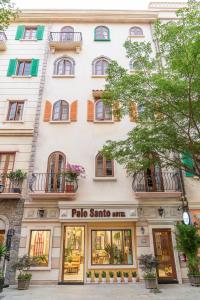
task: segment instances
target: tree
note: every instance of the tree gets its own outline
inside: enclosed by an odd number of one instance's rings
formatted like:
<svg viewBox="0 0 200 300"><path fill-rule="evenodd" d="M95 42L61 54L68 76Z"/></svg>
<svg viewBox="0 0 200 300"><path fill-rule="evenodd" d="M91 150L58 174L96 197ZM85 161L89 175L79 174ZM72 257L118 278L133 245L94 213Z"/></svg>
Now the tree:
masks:
<svg viewBox="0 0 200 300"><path fill-rule="evenodd" d="M12 0L0 0L0 29L1 31L6 29L9 25L11 21L15 19L18 15L19 12L18 9L15 9L15 4L10 1Z"/></svg>
<svg viewBox="0 0 200 300"><path fill-rule="evenodd" d="M107 141L101 152L107 157L112 158L125 166L129 173L133 173L145 170L153 164L158 164L162 167L169 168L180 168L189 174L200 177L200 55L200 3L193 1L189 1L186 7L177 11L177 19L163 24L159 19L154 25L153 41L156 47L156 52L153 48L151 42L136 42L126 41L124 45L127 53L127 57L133 62L134 72L131 73L114 61L109 65L107 81L103 97L105 102L113 106L113 110L118 105L119 109L114 113L118 113L121 117L126 114L130 114L138 120L133 128L128 134L127 138L121 141ZM135 111L136 106L140 108L139 113Z"/></svg>

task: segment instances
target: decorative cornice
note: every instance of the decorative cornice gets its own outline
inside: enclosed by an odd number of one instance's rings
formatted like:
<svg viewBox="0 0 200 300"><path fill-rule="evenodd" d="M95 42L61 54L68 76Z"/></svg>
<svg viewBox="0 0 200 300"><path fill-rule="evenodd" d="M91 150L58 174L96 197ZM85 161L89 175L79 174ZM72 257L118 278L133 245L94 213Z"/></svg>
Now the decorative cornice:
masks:
<svg viewBox="0 0 200 300"><path fill-rule="evenodd" d="M149 9L158 10L158 11L162 10L166 11L170 10L174 11L181 8L185 7L187 4L187 2L150 2L149 5Z"/></svg>
<svg viewBox="0 0 200 300"><path fill-rule="evenodd" d="M13 137L14 135L14 137L19 136L33 136L33 129L15 129L11 128L13 129L0 129L0 137L3 136Z"/></svg>
<svg viewBox="0 0 200 300"><path fill-rule="evenodd" d="M36 10L22 10L20 15L16 21L19 22L48 22L46 23L62 22L93 23L91 22L100 23L143 23L150 23L154 21L158 18L158 13L156 12L145 10L102 10L58 10L54 9L50 10Z"/></svg>

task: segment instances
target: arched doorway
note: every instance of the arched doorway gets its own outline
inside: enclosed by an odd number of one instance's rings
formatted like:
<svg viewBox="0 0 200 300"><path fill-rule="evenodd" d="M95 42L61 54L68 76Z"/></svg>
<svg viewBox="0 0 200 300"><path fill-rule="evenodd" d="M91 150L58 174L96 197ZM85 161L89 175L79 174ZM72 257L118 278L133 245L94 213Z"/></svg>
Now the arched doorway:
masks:
<svg viewBox="0 0 200 300"><path fill-rule="evenodd" d="M62 28L61 31L61 39L63 42L68 41L73 41L74 39L74 28L70 26L66 26Z"/></svg>
<svg viewBox="0 0 200 300"><path fill-rule="evenodd" d="M57 151L50 154L50 155L48 159L47 176L47 184L46 188L47 192L63 192L64 190L64 178L62 174L63 170L64 171L66 164L66 158L64 153Z"/></svg>

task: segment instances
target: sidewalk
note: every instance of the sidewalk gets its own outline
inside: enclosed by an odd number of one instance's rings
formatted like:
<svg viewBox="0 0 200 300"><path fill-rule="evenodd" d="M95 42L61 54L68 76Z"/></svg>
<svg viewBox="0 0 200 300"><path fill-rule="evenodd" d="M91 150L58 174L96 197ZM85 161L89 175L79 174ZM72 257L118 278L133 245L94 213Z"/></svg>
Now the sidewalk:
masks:
<svg viewBox="0 0 200 300"><path fill-rule="evenodd" d="M25 291L19 291L14 287L6 288L2 294L0 294L0 299L3 300L63 300L105 300L109 299L118 300L149 300L153 299L160 300L200 300L200 288L192 287L188 284L180 285L160 285L159 287L162 293L156 294L151 293L144 288L143 284L124 284L120 285L114 284L97 285L91 284L93 285L85 285L81 286L77 285L53 286L31 286L29 290Z"/></svg>

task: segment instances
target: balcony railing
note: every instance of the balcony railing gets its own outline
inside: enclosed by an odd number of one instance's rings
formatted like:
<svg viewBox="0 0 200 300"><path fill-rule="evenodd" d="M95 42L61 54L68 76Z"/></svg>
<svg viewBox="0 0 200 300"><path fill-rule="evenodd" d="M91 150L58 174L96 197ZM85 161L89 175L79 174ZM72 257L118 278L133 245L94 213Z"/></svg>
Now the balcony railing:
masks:
<svg viewBox="0 0 200 300"><path fill-rule="evenodd" d="M82 44L82 33L80 32L50 32L49 39L49 43L51 48L55 50L76 50L77 52L80 51Z"/></svg>
<svg viewBox="0 0 200 300"><path fill-rule="evenodd" d="M141 172L134 175L132 187L133 187L134 192L180 192L181 190L181 183L179 173L177 172L159 171L161 172Z"/></svg>
<svg viewBox="0 0 200 300"><path fill-rule="evenodd" d="M61 173L56 173L58 174L52 173L35 173L30 176L28 183L30 192L33 193L74 193L76 192L78 188L78 184L76 179L71 180L66 176Z"/></svg>
<svg viewBox="0 0 200 300"><path fill-rule="evenodd" d="M11 193L15 193L20 194L22 191L22 182L17 180L10 180L10 179L6 177L6 174L2 174L4 173L0 174L0 193L3 198L3 194Z"/></svg>
<svg viewBox="0 0 200 300"><path fill-rule="evenodd" d="M6 44L7 38L5 33L4 32L0 32L0 50L6 50Z"/></svg>

